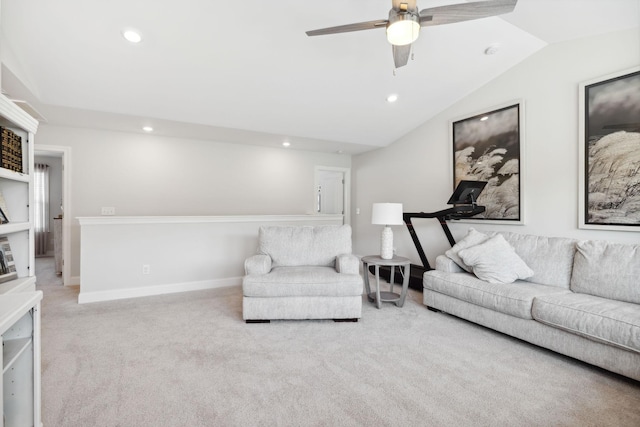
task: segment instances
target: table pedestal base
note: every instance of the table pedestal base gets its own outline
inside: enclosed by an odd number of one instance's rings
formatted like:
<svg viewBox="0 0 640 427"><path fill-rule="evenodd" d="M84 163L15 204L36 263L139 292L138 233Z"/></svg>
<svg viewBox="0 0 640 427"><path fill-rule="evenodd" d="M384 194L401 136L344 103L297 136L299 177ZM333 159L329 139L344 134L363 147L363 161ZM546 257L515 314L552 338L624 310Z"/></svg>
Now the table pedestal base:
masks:
<svg viewBox="0 0 640 427"><path fill-rule="evenodd" d="M387 260L377 256L367 256L362 258L364 275L364 283L369 302L376 302L377 308L381 308L382 302L393 302L399 307L403 306L406 296L408 288L410 276L410 263L409 259L395 256L391 259ZM388 266L390 269L390 288L388 292L380 291L380 266ZM403 277L402 289L400 294L393 292L395 267L398 267ZM374 267L374 275L376 279L376 286L375 293L371 291L369 280L369 266Z"/></svg>

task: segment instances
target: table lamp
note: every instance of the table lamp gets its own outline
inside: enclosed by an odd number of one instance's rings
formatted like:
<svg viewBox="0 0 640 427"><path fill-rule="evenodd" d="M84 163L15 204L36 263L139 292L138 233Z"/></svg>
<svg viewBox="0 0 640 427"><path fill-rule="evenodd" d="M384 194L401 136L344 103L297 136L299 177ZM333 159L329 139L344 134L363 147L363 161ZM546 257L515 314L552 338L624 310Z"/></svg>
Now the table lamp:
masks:
<svg viewBox="0 0 640 427"><path fill-rule="evenodd" d="M403 222L403 207L401 203L374 203L372 211L372 224L381 225L385 225L381 234L381 242L380 257L383 259L393 259L393 234L390 225L401 225Z"/></svg>

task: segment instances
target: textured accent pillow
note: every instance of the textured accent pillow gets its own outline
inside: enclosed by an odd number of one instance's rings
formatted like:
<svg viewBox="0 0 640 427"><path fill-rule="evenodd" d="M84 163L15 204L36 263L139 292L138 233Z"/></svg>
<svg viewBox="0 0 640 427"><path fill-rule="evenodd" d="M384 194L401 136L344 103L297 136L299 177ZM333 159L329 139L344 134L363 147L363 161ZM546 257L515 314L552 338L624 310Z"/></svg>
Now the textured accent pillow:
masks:
<svg viewBox="0 0 640 427"><path fill-rule="evenodd" d="M474 273L477 277L490 283L499 284L504 284L511 283L518 279L525 279L534 275L534 273L516 253L513 247L506 241L502 235L496 235L482 243L466 249L461 250L458 254L466 264L472 268Z"/></svg>
<svg viewBox="0 0 640 427"><path fill-rule="evenodd" d="M472 247L485 241L490 237L483 233L479 232L473 228L469 228L467 235L463 239L458 242L450 249L445 252L445 255L452 260L463 269L468 272L472 272L472 268L468 265L460 258L459 253L461 250Z"/></svg>

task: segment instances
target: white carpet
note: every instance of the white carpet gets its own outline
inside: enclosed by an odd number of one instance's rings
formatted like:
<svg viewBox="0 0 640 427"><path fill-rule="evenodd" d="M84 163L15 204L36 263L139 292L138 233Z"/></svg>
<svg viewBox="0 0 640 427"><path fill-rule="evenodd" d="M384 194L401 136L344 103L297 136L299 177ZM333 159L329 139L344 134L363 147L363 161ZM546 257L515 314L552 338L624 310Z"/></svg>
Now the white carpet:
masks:
<svg viewBox="0 0 640 427"><path fill-rule="evenodd" d="M77 305L78 287L38 285L44 292L42 325L43 419L46 426L475 426L640 426L640 384L442 313L429 312L421 303L422 294L411 290L403 309L387 303L379 310L365 300L362 320L357 323L335 323L331 321L278 321L267 324L244 324L241 313L241 289L236 287L102 303Z"/></svg>

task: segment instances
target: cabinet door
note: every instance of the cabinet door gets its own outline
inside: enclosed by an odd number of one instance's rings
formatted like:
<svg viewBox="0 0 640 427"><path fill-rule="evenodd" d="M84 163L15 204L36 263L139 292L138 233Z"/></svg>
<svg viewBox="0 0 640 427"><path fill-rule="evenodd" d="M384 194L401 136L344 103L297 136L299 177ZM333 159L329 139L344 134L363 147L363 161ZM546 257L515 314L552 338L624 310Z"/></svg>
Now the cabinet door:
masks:
<svg viewBox="0 0 640 427"><path fill-rule="evenodd" d="M3 352L3 388L2 394L4 427L17 426L34 426L34 382L36 375L34 369L35 364L34 341L34 309L31 309L16 322L2 335Z"/></svg>

